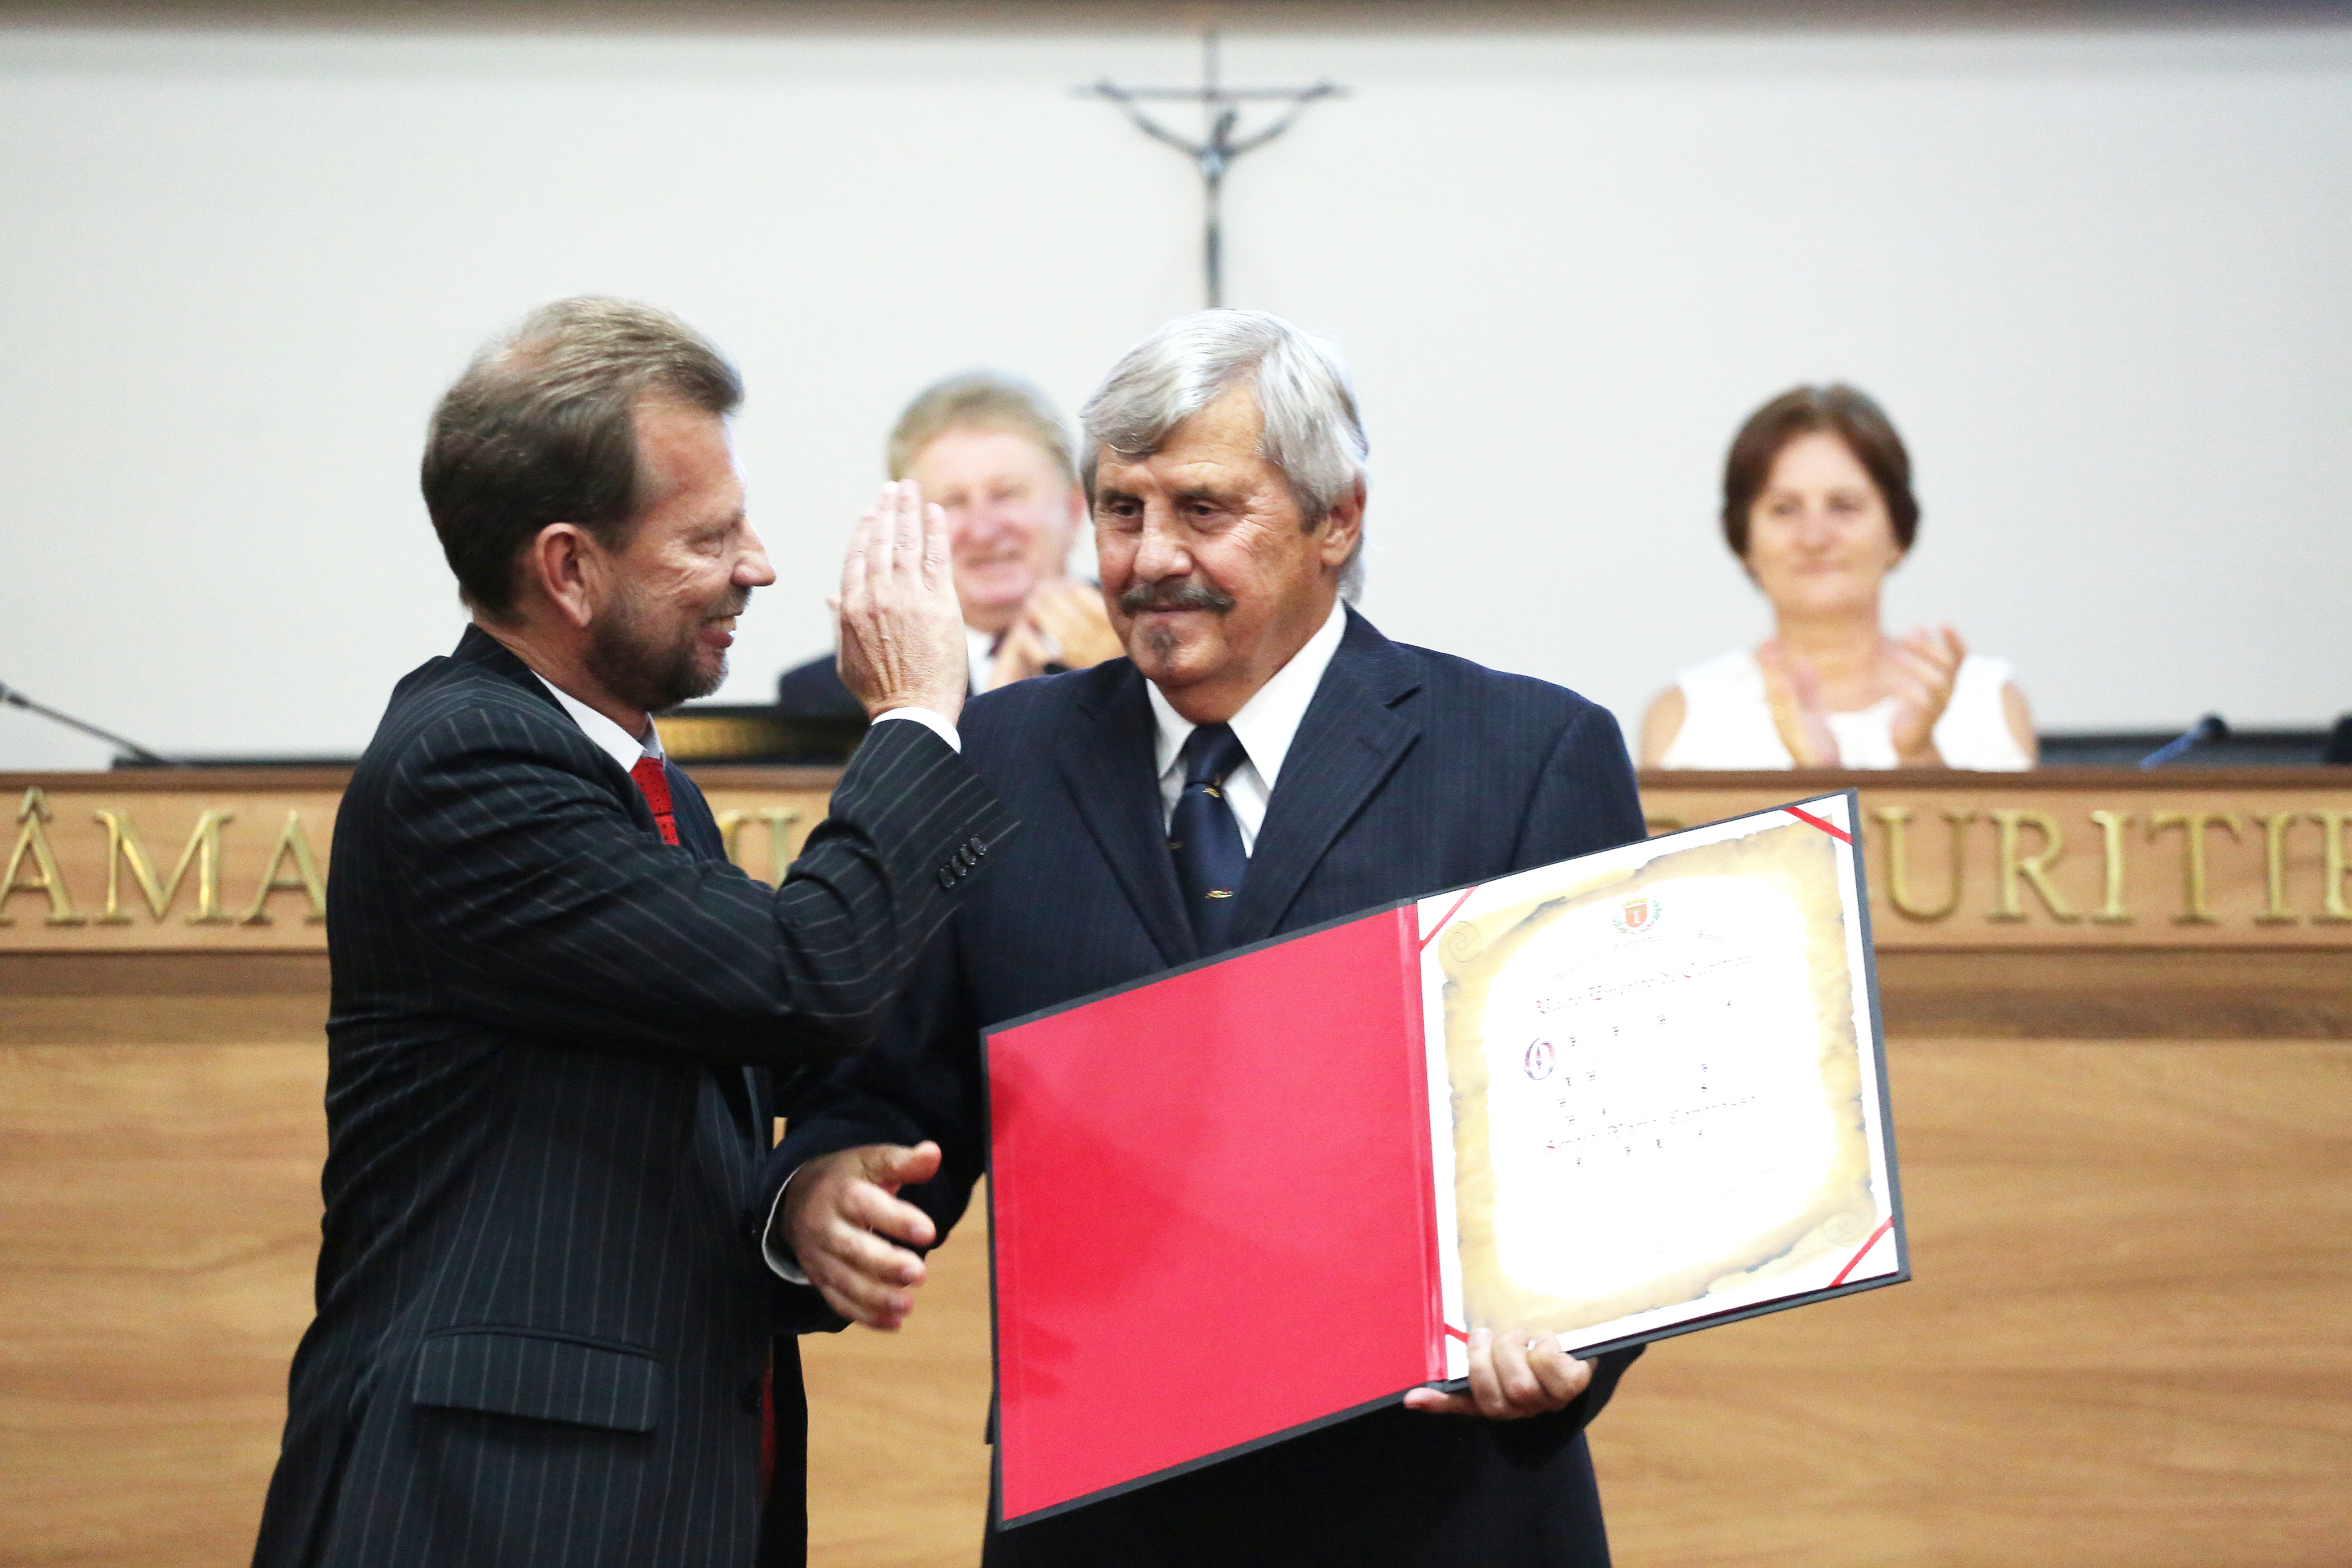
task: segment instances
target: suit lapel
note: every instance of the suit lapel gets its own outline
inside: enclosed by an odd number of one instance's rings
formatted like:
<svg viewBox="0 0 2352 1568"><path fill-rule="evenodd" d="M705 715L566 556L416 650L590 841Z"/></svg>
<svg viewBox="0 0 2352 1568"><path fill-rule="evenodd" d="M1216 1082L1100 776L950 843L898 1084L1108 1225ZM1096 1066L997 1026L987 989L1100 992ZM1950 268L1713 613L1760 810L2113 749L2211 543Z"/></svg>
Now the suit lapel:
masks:
<svg viewBox="0 0 2352 1568"><path fill-rule="evenodd" d="M674 764L665 759L663 767L671 789L673 813L681 845L701 861L722 862L726 859L723 837L698 787Z"/></svg>
<svg viewBox="0 0 2352 1568"><path fill-rule="evenodd" d="M1419 737L1419 726L1396 711L1394 706L1418 687L1418 674L1402 653L1350 609L1347 632L1328 668L1283 764L1243 883L1232 933L1236 945L1271 936L1334 840L1384 780Z"/></svg>
<svg viewBox="0 0 2352 1568"><path fill-rule="evenodd" d="M1171 967L1199 956L1168 850L1156 772L1156 728L1140 674L1122 660L1078 710L1079 722L1062 737L1055 757L1076 810L1097 843L1163 959Z"/></svg>

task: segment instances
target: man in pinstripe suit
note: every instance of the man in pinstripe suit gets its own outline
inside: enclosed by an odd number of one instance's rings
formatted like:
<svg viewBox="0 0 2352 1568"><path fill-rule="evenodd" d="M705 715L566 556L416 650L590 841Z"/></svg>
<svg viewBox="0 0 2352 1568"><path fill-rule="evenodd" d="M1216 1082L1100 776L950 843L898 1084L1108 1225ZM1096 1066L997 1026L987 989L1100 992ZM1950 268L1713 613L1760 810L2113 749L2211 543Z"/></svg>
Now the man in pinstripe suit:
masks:
<svg viewBox="0 0 2352 1568"><path fill-rule="evenodd" d="M898 486L866 517L844 574L840 610L845 674L877 721L784 885L772 891L725 863L712 816L692 783L664 761L649 713L716 688L737 613L774 574L746 517L725 423L740 396L734 370L690 329L649 308L587 298L548 307L477 360L436 412L423 470L427 506L475 621L455 650L404 678L343 799L331 855L329 1154L316 1317L293 1362L285 1437L254 1557L258 1568L530 1564L750 1568L803 1557L803 1410L792 1332L815 1310L762 1268L751 1201L788 1078L866 1046L927 937L959 905L1012 821L958 750L965 660L941 516Z"/></svg>
<svg viewBox="0 0 2352 1568"><path fill-rule="evenodd" d="M1611 715L1569 691L1389 641L1342 601L1362 537L1365 443L1344 374L1328 350L1276 317L1212 310L1171 323L1125 357L1085 410L1088 479L1105 591L1130 657L974 698L964 725L970 757L1025 823L990 884L949 921L876 1053L840 1067L802 1105L772 1163L772 1263L814 1281L841 1317L892 1327L909 1312L928 1248L961 1216L986 1157L979 1029L1278 933L1638 839L1645 830L1625 748ZM1609 1555L1584 1432L1633 1354L1572 1359L1555 1337L1472 1335L1468 1395L1420 1389L1381 1410L988 1538L989 1564L1162 1568L1601 1568ZM1138 1126L1138 1145L1176 1159L1161 1128Z"/></svg>

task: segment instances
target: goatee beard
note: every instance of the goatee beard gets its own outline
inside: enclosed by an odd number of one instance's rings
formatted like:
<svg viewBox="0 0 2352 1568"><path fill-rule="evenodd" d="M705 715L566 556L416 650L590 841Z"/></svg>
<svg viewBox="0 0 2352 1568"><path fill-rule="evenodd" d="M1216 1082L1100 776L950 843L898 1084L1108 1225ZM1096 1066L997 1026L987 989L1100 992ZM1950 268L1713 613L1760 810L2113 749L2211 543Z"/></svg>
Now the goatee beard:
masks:
<svg viewBox="0 0 2352 1568"><path fill-rule="evenodd" d="M588 670L606 690L638 708L656 713L710 694L723 683L728 669L723 655L709 672L698 663L699 622L684 629L674 642L659 643L644 623L648 620L635 596L625 593L611 615L592 623L584 662Z"/></svg>

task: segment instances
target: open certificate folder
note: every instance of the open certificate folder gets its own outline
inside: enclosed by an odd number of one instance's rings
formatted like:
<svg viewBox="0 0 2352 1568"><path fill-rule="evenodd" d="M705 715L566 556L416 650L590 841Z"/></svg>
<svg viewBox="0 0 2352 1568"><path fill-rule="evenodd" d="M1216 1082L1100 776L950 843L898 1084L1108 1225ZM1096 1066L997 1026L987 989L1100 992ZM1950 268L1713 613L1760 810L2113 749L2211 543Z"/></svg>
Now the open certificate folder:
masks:
<svg viewBox="0 0 2352 1568"><path fill-rule="evenodd" d="M1853 797L1848 791L1654 839L1292 935L987 1031L1001 1526L1016 1525L1391 1402L1412 1386L1465 1376L1468 1330L1550 1332L1583 1355L1908 1279Z"/></svg>

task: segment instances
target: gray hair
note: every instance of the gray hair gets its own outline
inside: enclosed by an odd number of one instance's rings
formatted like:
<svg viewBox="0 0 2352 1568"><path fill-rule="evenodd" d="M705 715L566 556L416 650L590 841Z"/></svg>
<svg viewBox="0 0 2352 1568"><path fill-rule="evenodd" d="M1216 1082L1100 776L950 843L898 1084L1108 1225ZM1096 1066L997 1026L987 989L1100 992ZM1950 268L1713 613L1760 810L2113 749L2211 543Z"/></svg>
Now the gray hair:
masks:
<svg viewBox="0 0 2352 1568"><path fill-rule="evenodd" d="M1284 472L1307 529L1316 527L1366 478L1368 444L1348 373L1332 345L1267 312L1223 308L1200 311L1169 322L1122 356L1079 413L1088 451L1080 467L1089 504L1093 501L1098 453L1105 448L1129 459L1147 456L1163 447L1177 427L1236 385L1251 384L1264 423L1258 453ZM1341 572L1340 590L1351 601L1361 590L1362 534Z"/></svg>
<svg viewBox="0 0 2352 1568"><path fill-rule="evenodd" d="M1076 467L1069 434L1060 414L1039 390L1024 379L996 371L974 370L950 376L924 390L903 412L889 438L885 455L890 479L904 479L922 449L943 434L959 429L1001 430L1024 436L1039 447L1066 484L1076 479Z"/></svg>

